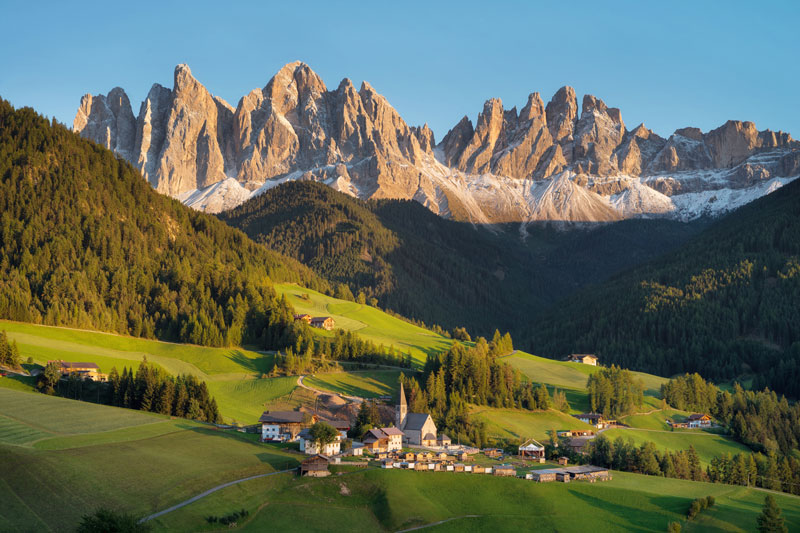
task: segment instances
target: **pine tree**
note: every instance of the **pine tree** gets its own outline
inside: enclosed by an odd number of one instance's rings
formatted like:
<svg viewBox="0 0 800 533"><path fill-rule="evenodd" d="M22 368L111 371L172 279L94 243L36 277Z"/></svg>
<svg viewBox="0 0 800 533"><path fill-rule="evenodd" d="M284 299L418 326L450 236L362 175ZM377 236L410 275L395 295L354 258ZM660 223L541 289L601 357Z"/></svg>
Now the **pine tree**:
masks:
<svg viewBox="0 0 800 533"><path fill-rule="evenodd" d="M762 533L788 533L788 529L785 525L781 510L778 506L773 496L768 494L765 498L765 502L762 509L762 513L758 516L757 521L758 525L757 530Z"/></svg>

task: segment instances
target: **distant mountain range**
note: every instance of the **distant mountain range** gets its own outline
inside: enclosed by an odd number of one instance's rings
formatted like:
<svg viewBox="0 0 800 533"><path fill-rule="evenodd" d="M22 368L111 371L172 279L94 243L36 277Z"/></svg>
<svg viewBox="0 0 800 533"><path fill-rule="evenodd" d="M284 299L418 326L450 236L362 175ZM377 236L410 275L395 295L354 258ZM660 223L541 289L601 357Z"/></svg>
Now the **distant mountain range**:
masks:
<svg viewBox="0 0 800 533"><path fill-rule="evenodd" d="M584 95L580 109L574 88L561 87L546 105L538 93L531 94L523 108L506 110L499 98L487 101L475 124L465 116L437 145L428 126L409 126L386 100L364 81L358 91L348 78L331 91L305 63L297 62L284 66L263 89L255 89L241 99L235 109L196 81L187 65L176 66L172 90L155 83L135 117L124 89L114 88L106 95L84 95L72 126L76 132L111 149L135 165L158 191L175 197L192 207L212 213L230 209L282 182L301 179L319 180L338 190L363 199L395 198L416 200L443 217L480 223L548 221L600 222L641 217L661 217L684 220L727 212L778 188L800 175L800 143L784 132L758 131L752 122L730 121L706 134L695 128L681 128L665 140L642 125L628 131L619 110L591 95Z"/></svg>

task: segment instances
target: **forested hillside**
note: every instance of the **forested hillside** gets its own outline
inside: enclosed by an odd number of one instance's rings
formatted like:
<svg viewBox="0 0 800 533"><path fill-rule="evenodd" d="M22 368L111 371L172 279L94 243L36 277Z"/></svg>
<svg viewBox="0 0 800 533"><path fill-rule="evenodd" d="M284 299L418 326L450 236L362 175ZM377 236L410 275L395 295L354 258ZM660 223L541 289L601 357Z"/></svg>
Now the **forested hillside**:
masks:
<svg viewBox="0 0 800 533"><path fill-rule="evenodd" d="M514 333L527 323L527 318L583 285L601 281L613 273L680 245L704 226L703 222L690 225L666 221L632 220L585 230L559 231L547 226L529 226L524 240L516 223L488 228L442 219L416 202L392 200L362 202L319 183L306 181L285 183L220 216L226 222L246 232L252 238L279 252L296 258L333 283L346 285L349 290L337 293L342 297L362 293L365 301L375 298L382 306L409 317L449 328L465 326L474 334L489 335L497 328Z"/></svg>
<svg viewBox="0 0 800 533"><path fill-rule="evenodd" d="M800 181L796 181L726 216L685 246L661 259L619 276L599 287L580 292L542 316L540 321L531 325L531 343L540 355L555 356L574 351L596 351L605 365L613 363L666 376L685 371L697 371L709 379L720 380L753 375L753 388L769 387L796 398L800 395Z"/></svg>
<svg viewBox="0 0 800 533"><path fill-rule="evenodd" d="M137 170L98 145L82 139L62 126L48 121L27 108L17 110L0 99L0 317L20 321L85 328L207 345L280 344L292 327L291 316L277 298L270 280L296 281L326 291L328 284L297 262L265 249L215 218L190 209L154 191Z"/></svg>

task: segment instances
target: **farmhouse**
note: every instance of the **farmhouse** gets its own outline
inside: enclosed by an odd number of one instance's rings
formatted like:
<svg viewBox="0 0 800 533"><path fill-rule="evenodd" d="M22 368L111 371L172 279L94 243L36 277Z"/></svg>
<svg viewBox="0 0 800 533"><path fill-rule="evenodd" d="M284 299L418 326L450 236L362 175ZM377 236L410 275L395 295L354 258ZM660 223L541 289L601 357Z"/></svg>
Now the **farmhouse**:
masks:
<svg viewBox="0 0 800 533"><path fill-rule="evenodd" d="M330 456L339 454L341 449L341 435L337 434L333 441L324 445L314 440L310 433L310 429L305 428L298 434L300 451L310 455L319 454Z"/></svg>
<svg viewBox="0 0 800 533"><path fill-rule="evenodd" d="M402 449L402 444L403 432L394 427L387 427L385 428L377 428L369 430L365 435L363 439L364 445L369 451L376 452L390 452Z"/></svg>
<svg viewBox="0 0 800 533"><path fill-rule="evenodd" d="M571 354L567 357L567 361L580 363L595 366L597 366L598 359L595 355L591 354Z"/></svg>
<svg viewBox="0 0 800 533"><path fill-rule="evenodd" d="M60 361L48 361L48 364L52 363L56 363L59 367L62 377L67 377L71 375L75 375L82 379L89 379L93 381L107 381L107 375L100 373L100 370L97 364L88 362L67 362L59 360Z"/></svg>
<svg viewBox="0 0 800 533"><path fill-rule="evenodd" d="M308 314L295 314L294 316L294 320L297 321L302 321L307 323L310 324L312 319L312 316Z"/></svg>
<svg viewBox="0 0 800 533"><path fill-rule="evenodd" d="M330 317L312 317L309 324L313 327L328 330L334 329L335 323L334 319Z"/></svg>
<svg viewBox="0 0 800 533"><path fill-rule="evenodd" d="M519 446L519 455L523 457L544 458L544 447L540 443L533 439L528 440Z"/></svg>
<svg viewBox="0 0 800 533"><path fill-rule="evenodd" d="M434 422L430 415L426 413L408 413L406 400L402 382L400 388L399 403L396 408L396 425L405 435L409 444L421 446L437 446L437 430Z"/></svg>
<svg viewBox="0 0 800 533"><path fill-rule="evenodd" d="M590 465L582 465L562 469L567 472L572 480L587 480L593 482L597 480L607 480L611 479L610 473L608 469L602 467Z"/></svg>
<svg viewBox="0 0 800 533"><path fill-rule="evenodd" d="M320 454L316 454L301 462L299 469L300 476L321 477L325 477L330 475L330 472L328 468L330 460L327 456Z"/></svg>
<svg viewBox="0 0 800 533"><path fill-rule="evenodd" d="M593 426L598 429L602 429L614 423L614 421L604 419L603 415L595 413L582 413L584 414L572 415L581 421L585 423Z"/></svg>
<svg viewBox="0 0 800 533"><path fill-rule="evenodd" d="M707 428L711 426L711 417L706 414L692 414L687 418L688 428Z"/></svg>
<svg viewBox="0 0 800 533"><path fill-rule="evenodd" d="M262 414L259 420L262 426L261 441L283 442L295 440L302 429L311 425L318 421L318 416L298 411L267 411Z"/></svg>

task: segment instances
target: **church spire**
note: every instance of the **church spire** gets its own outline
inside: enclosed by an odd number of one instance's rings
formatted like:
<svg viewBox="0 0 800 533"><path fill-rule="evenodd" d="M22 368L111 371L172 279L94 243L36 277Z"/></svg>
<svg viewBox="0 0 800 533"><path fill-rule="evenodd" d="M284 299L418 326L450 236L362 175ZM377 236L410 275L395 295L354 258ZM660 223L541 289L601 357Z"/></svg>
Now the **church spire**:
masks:
<svg viewBox="0 0 800 533"><path fill-rule="evenodd" d="M407 404L402 381L400 383L400 389L399 400L398 405L396 409L396 427L402 430L405 425L407 414Z"/></svg>

